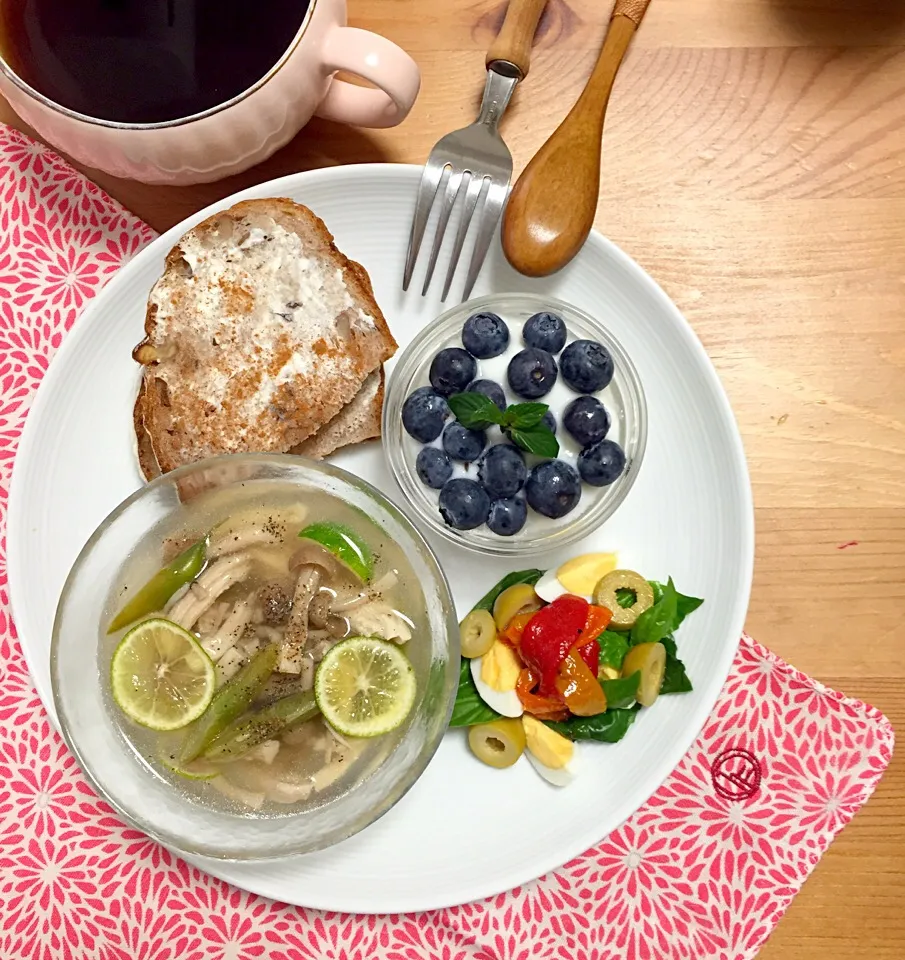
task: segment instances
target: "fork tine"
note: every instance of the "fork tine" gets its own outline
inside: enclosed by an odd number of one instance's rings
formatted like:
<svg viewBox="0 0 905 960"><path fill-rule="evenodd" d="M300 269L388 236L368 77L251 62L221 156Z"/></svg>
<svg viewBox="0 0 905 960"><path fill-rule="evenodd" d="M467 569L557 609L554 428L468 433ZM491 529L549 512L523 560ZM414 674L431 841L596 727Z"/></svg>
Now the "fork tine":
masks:
<svg viewBox="0 0 905 960"><path fill-rule="evenodd" d="M475 282L484 264L489 247L495 234L508 192L508 185L491 180L484 204L479 215L479 225L474 248L464 287L462 301L469 299Z"/></svg>
<svg viewBox="0 0 905 960"><path fill-rule="evenodd" d="M403 292L408 290L432 206L442 177L447 170L446 166L440 167L428 162L423 171L412 221L403 280Z"/></svg>
<svg viewBox="0 0 905 960"><path fill-rule="evenodd" d="M429 287L444 238L450 215L454 205L463 180L463 174L451 169L450 175L445 184L445 190L442 200L435 234L422 291L422 296L426 294Z"/></svg>
<svg viewBox="0 0 905 960"><path fill-rule="evenodd" d="M484 184L484 178L467 171L463 176L467 185L464 207L457 233L451 258L440 301L445 303L476 206Z"/></svg>

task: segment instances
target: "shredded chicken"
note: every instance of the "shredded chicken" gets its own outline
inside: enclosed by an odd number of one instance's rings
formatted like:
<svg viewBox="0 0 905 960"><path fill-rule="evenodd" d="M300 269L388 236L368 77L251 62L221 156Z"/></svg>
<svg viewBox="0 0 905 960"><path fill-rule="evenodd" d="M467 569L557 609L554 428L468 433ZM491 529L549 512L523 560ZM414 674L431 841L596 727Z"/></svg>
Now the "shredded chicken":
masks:
<svg viewBox="0 0 905 960"><path fill-rule="evenodd" d="M260 809L266 798L265 793L247 790L237 786L221 775L209 781L214 788L229 798L235 800L254 811Z"/></svg>
<svg viewBox="0 0 905 960"><path fill-rule="evenodd" d="M167 613L167 617L187 630L191 629L202 615L208 610L227 589L246 578L250 572L251 560L243 554L239 553L224 557L211 564L176 602L172 604Z"/></svg>
<svg viewBox="0 0 905 960"><path fill-rule="evenodd" d="M348 616L352 629L357 634L378 636L404 643L411 639L413 626L410 620L382 599L375 599L364 605L348 611Z"/></svg>
<svg viewBox="0 0 905 960"><path fill-rule="evenodd" d="M244 761L260 761L267 765L272 764L280 748L280 740L267 740L248 751L240 759Z"/></svg>

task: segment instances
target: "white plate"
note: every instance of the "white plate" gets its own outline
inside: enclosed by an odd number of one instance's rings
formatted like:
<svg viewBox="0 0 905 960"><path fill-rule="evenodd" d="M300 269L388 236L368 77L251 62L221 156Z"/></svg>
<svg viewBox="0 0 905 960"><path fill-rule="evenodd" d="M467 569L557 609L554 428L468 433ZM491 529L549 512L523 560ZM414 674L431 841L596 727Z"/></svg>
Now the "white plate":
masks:
<svg viewBox="0 0 905 960"><path fill-rule="evenodd" d="M712 708L732 661L745 616L753 566L753 514L743 449L725 394L699 341L673 304L640 267L604 238L594 233L577 259L560 274L540 282L523 279L509 268L498 246L493 250L474 295L507 291L547 292L599 316L634 359L648 398L649 445L638 481L620 510L585 546L618 550L624 564L662 581L672 574L679 589L707 600L680 631L679 646L696 689L691 694L667 697L641 715L627 737L618 745L586 745L583 771L567 789L551 788L526 762L499 773L472 759L460 732L449 734L422 779L390 813L359 835L327 851L278 863L232 864L195 859L195 865L249 890L290 903L338 911L397 913L443 907L495 894L549 872L596 843L644 803L686 752ZM131 414L138 373L129 351L142 338L146 296L163 268L165 254L188 227L239 199L283 195L305 203L325 220L341 249L368 269L379 301L401 346L443 310L437 300L400 292L410 215L420 172L415 167L365 164L303 173L264 184L216 204L165 234L120 271L74 325L44 378L26 425L15 464L8 520L8 565L11 596L19 637L39 694L52 712L48 656L53 615L64 579L79 550L102 518L141 483L134 455ZM512 561L491 560L476 566L474 555L433 540L462 612L513 565ZM399 499L378 444L336 457L336 461ZM553 554L540 561L549 567L565 557ZM434 285L438 289L446 268L440 263Z"/></svg>

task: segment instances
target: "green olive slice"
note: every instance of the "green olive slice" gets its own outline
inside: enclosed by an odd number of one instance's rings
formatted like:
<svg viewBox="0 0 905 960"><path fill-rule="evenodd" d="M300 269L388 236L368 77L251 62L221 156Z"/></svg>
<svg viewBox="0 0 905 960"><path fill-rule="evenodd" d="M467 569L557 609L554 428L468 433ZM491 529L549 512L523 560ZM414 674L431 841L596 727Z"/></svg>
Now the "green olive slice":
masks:
<svg viewBox="0 0 905 960"><path fill-rule="evenodd" d="M489 651L497 637L497 630L493 617L489 611L483 610L475 610L466 615L460 626L460 644L462 657L473 658L481 657Z"/></svg>
<svg viewBox="0 0 905 960"><path fill-rule="evenodd" d="M502 769L513 766L525 750L526 738L521 719L502 718L491 722L474 726L468 730L468 741L470 749L479 760L491 767Z"/></svg>
<svg viewBox="0 0 905 960"><path fill-rule="evenodd" d="M632 628L640 615L654 604L653 588L640 574L630 570L614 570L602 577L594 589L593 600L596 605L605 607L613 613L609 628L616 630L628 630ZM629 590L635 595L635 602L629 607L620 606L617 593L618 590Z"/></svg>
<svg viewBox="0 0 905 960"><path fill-rule="evenodd" d="M496 600L493 607L493 616L498 630L503 632L513 617L522 612L539 610L543 604L531 584L516 584L503 591Z"/></svg>
<svg viewBox="0 0 905 960"><path fill-rule="evenodd" d="M666 663L666 650L662 643L644 643L632 647L625 657L622 668L622 675L625 679L637 672L641 674L638 688L634 698L641 706L650 707L658 698L663 681Z"/></svg>

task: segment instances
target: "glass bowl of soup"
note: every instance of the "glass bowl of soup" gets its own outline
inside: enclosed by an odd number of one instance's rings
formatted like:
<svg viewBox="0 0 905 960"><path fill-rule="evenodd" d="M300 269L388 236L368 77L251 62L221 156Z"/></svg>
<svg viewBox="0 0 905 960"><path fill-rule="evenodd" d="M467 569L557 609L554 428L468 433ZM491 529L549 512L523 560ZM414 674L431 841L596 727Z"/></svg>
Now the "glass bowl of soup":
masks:
<svg viewBox="0 0 905 960"><path fill-rule="evenodd" d="M95 789L122 817L160 842L184 852L229 860L274 858L319 850L349 837L379 818L409 790L429 763L447 727L458 680L458 629L449 586L431 548L402 512L370 484L336 467L294 456L245 454L213 458L160 476L128 498L107 517L82 549L64 586L54 624L51 654L53 695L63 736Z"/></svg>

